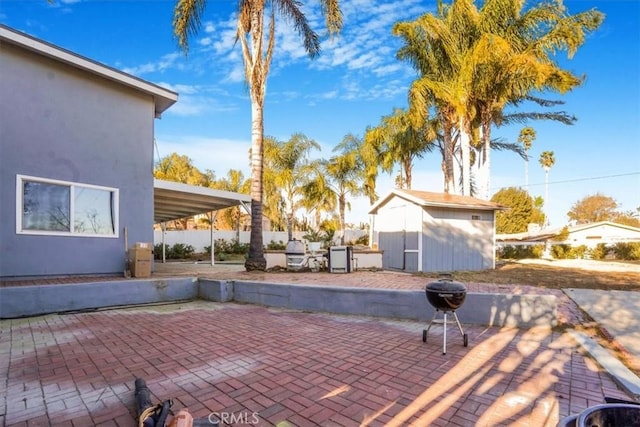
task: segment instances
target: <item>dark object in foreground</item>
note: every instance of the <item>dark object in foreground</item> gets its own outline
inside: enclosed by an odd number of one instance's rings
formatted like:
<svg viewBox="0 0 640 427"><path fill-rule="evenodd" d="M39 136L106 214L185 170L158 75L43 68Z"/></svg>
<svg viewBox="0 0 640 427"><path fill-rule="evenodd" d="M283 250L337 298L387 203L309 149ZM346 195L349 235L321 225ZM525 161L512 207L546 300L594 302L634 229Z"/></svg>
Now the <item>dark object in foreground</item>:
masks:
<svg viewBox="0 0 640 427"><path fill-rule="evenodd" d="M150 392L143 378L137 378L135 381L135 392L137 425L140 427L204 427L219 426L218 421L211 419L194 419L185 408L174 415L170 408L173 404L172 400L166 400L156 405L152 404Z"/></svg>
<svg viewBox="0 0 640 427"><path fill-rule="evenodd" d="M463 338L463 346L468 347L468 336L463 330L455 311L465 302L467 290L465 286L461 283L453 281L450 275L444 275L437 281L428 283L425 289L426 297L428 301L435 309L434 315L427 328L423 332L423 342L427 342L428 332L434 323L443 323L443 355L446 354L447 312L451 312ZM443 312L443 320L436 320L439 311Z"/></svg>
<svg viewBox="0 0 640 427"><path fill-rule="evenodd" d="M604 398L607 403L590 407L578 414L571 415L560 420L557 427L640 427L640 403L625 401L616 399Z"/></svg>

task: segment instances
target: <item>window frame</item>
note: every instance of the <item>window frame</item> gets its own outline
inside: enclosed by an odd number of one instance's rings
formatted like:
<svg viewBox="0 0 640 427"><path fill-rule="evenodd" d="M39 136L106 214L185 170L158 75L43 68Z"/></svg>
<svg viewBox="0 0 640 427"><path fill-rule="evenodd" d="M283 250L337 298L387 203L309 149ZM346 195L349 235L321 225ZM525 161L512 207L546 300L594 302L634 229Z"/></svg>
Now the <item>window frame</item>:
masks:
<svg viewBox="0 0 640 427"><path fill-rule="evenodd" d="M105 238L119 238L119 188L68 181L17 174L16 177L16 234L23 235L31 235L54 236ZM24 200L24 182L32 182L57 185L69 187L70 195L70 201L69 205L70 213L70 231L39 230L23 229ZM80 232L74 231L75 209L75 189L82 188L105 191L112 193L112 201L111 212L114 230L112 234L103 234Z"/></svg>

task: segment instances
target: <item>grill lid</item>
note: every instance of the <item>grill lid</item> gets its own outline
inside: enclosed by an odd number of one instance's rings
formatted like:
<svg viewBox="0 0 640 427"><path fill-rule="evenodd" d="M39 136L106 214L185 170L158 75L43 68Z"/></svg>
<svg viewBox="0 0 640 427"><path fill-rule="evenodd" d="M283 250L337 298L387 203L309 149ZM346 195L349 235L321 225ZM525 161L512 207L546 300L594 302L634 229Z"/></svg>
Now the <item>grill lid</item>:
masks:
<svg viewBox="0 0 640 427"><path fill-rule="evenodd" d="M442 278L437 281L431 282L427 284L426 289L428 291L454 293L466 292L466 288L464 284L452 280L448 278Z"/></svg>
<svg viewBox="0 0 640 427"><path fill-rule="evenodd" d="M446 311L453 311L460 307L464 302L466 298L466 287L462 283L453 281L452 279L447 277L434 282L430 282L425 289L427 299L432 306L439 310Z"/></svg>
<svg viewBox="0 0 640 427"><path fill-rule="evenodd" d="M304 243L302 241L293 239L295 240L293 240L288 241L288 242L285 249L285 254L288 255L304 255L305 253Z"/></svg>

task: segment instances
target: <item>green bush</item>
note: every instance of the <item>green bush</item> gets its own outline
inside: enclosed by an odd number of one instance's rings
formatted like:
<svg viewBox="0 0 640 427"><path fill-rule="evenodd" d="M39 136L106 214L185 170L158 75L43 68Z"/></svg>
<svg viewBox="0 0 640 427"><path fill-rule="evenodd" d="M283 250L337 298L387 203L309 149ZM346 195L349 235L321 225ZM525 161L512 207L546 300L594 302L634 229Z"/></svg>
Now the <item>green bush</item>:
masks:
<svg viewBox="0 0 640 427"><path fill-rule="evenodd" d="M194 253L194 248L192 245L180 243L176 243L169 249L170 255L170 259L183 259L187 258Z"/></svg>
<svg viewBox="0 0 640 427"><path fill-rule="evenodd" d="M192 245L180 243L177 243L170 247L168 244L165 244L165 255L166 259L185 259L190 257L194 252L194 248ZM155 244L154 247L154 255L155 259L162 259L162 244Z"/></svg>
<svg viewBox="0 0 640 427"><path fill-rule="evenodd" d="M249 249L249 244L239 243L238 239L234 239L230 242L224 239L220 239L215 241L214 245L214 249L216 254L222 253L231 254L247 254ZM210 246L209 248L209 254L210 252Z"/></svg>
<svg viewBox="0 0 640 427"><path fill-rule="evenodd" d="M621 260L640 260L640 243L636 242L624 243L621 242L614 245L613 250L616 259Z"/></svg>
<svg viewBox="0 0 640 427"><path fill-rule="evenodd" d="M585 256L593 260L602 260L606 257L608 250L606 246L606 244L602 243L596 246L596 247L588 249L587 250Z"/></svg>
<svg viewBox="0 0 640 427"><path fill-rule="evenodd" d="M269 250L285 250L286 248L286 243L285 245L282 241L276 242L272 240L266 245L266 249Z"/></svg>
<svg viewBox="0 0 640 427"><path fill-rule="evenodd" d="M588 258L592 256L592 252L588 249L586 245L582 245L574 247L570 245L566 244L556 244L551 247L552 256L556 259L583 259Z"/></svg>
<svg viewBox="0 0 640 427"><path fill-rule="evenodd" d="M569 255L571 250L571 246L567 244L555 244L551 246L551 253L553 258L558 259L567 259L571 257Z"/></svg>
<svg viewBox="0 0 640 427"><path fill-rule="evenodd" d="M158 244L154 245L154 258L158 260L162 260L162 249L163 245L161 244ZM168 258L169 249L169 245L165 244L164 243L165 250L165 254Z"/></svg>
<svg viewBox="0 0 640 427"><path fill-rule="evenodd" d="M361 245L368 246L369 244L369 235L367 234L359 237L355 242L356 245Z"/></svg>
<svg viewBox="0 0 640 427"><path fill-rule="evenodd" d="M536 258L540 258L543 252L544 248L540 245L530 246L513 246L509 245L498 249L497 254L496 253L498 259L517 259Z"/></svg>

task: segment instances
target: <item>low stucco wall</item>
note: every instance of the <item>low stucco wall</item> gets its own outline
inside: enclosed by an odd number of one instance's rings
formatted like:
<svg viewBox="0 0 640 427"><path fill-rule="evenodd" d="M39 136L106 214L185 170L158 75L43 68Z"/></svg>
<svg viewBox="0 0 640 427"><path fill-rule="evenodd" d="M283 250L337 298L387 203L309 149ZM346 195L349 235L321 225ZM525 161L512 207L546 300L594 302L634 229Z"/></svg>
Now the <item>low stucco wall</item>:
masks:
<svg viewBox="0 0 640 427"><path fill-rule="evenodd" d="M207 300L223 302L231 301L264 305L266 306L343 314L375 316L392 318L428 321L432 319L435 310L427 301L423 290L393 290L305 285L291 285L241 281L219 281L200 278L200 297ZM476 293L468 293L464 304L457 312L459 318L462 323L495 326L528 327L536 325L557 326L557 298L552 295L523 295Z"/></svg>
<svg viewBox="0 0 640 427"><path fill-rule="evenodd" d="M429 321L433 316L434 310L427 301L423 290L393 290L339 287L296 284L283 284L243 281L200 279L188 277L169 279L147 279L93 283L83 283L63 285L24 286L0 288L0 318L11 318L32 316L50 313L95 309L109 307L200 299L211 301L248 303L274 307L341 314L373 316L422 321ZM495 326L528 327L536 325L556 326L557 322L557 297L550 295L524 295L468 293L466 302L457 312L461 323Z"/></svg>
<svg viewBox="0 0 640 427"><path fill-rule="evenodd" d="M0 318L12 318L33 316L52 313L95 309L108 307L189 300L197 298L198 294L198 282L196 278L150 279L112 281L104 282L8 287L0 288Z"/></svg>

